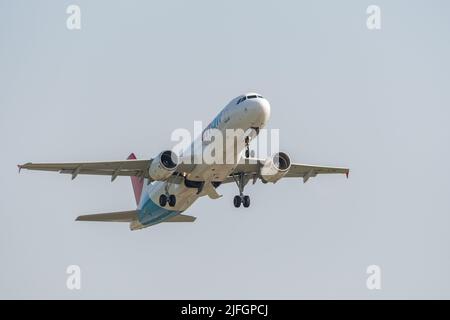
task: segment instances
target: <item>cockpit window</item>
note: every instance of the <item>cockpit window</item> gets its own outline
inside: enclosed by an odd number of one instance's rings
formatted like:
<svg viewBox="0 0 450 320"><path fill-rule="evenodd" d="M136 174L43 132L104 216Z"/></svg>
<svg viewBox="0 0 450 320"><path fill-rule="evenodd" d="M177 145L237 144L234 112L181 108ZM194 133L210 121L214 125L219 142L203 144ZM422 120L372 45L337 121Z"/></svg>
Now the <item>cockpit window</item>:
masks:
<svg viewBox="0 0 450 320"><path fill-rule="evenodd" d="M242 97L238 100L237 104L239 104L247 99L247 97L245 96L243 97Z"/></svg>
<svg viewBox="0 0 450 320"><path fill-rule="evenodd" d="M244 101L248 99L263 98L261 95L248 95L250 96L245 96L240 98L237 102L236 104L239 104Z"/></svg>

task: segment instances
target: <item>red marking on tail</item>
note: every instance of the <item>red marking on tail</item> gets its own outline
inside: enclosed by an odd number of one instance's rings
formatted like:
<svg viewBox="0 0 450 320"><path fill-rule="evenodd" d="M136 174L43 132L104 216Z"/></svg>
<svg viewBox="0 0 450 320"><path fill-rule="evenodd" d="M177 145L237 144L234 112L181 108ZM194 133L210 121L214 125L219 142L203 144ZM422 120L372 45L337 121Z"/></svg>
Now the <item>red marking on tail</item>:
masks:
<svg viewBox="0 0 450 320"><path fill-rule="evenodd" d="M132 184L136 201L136 204L139 205L140 200L142 192L143 186L143 180L140 179L140 178L133 176L132 175L131 180ZM136 159L136 157L134 153L132 153L128 156L127 160Z"/></svg>

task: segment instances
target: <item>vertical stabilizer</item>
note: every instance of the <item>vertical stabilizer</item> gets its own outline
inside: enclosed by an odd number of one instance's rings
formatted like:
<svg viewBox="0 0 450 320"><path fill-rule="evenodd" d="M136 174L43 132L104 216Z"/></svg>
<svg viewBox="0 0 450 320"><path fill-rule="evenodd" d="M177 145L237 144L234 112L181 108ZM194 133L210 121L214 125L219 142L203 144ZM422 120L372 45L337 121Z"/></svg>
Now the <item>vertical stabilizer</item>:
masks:
<svg viewBox="0 0 450 320"><path fill-rule="evenodd" d="M143 179L137 178L139 177L132 176L131 179L132 184L136 201L136 204L139 205L140 200L142 192L143 186ZM136 159L136 157L134 153L132 153L128 156L127 160Z"/></svg>

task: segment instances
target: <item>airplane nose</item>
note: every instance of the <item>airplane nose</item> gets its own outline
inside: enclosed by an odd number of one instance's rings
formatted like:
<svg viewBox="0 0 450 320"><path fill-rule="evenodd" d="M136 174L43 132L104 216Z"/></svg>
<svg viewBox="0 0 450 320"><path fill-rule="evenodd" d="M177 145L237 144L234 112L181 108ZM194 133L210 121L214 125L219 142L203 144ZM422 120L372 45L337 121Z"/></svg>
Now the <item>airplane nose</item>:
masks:
<svg viewBox="0 0 450 320"><path fill-rule="evenodd" d="M248 110L252 113L252 117L254 120L252 124L252 125L256 127L264 127L268 120L269 120L270 114L270 105L268 101L264 98L259 98L257 99L251 100L250 99L251 103L249 107L250 110Z"/></svg>

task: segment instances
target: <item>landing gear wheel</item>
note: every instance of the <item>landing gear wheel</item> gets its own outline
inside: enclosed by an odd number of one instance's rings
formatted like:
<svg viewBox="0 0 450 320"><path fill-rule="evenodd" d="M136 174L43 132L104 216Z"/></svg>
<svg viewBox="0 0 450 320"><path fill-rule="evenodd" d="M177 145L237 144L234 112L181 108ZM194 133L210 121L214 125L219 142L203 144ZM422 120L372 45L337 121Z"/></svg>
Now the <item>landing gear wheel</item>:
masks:
<svg viewBox="0 0 450 320"><path fill-rule="evenodd" d="M246 209L247 208L250 206L250 197L247 195L243 197L243 205Z"/></svg>
<svg viewBox="0 0 450 320"><path fill-rule="evenodd" d="M166 195L164 194L162 194L161 196L160 194L159 201L160 206L164 207L165 206L166 206L168 200Z"/></svg>
<svg viewBox="0 0 450 320"><path fill-rule="evenodd" d="M250 157L250 153L249 149L246 149L245 152L245 157L248 158Z"/></svg>
<svg viewBox="0 0 450 320"><path fill-rule="evenodd" d="M240 173L236 175L233 175L233 178L237 185L239 190L239 195L236 195L233 200L234 205L237 209L242 203L245 208L247 208L250 206L250 197L247 195L244 196L244 188L249 179L248 177L246 178L244 173Z"/></svg>
<svg viewBox="0 0 450 320"><path fill-rule="evenodd" d="M174 207L176 203L176 196L174 195L170 195L168 201L170 207Z"/></svg>
<svg viewBox="0 0 450 320"><path fill-rule="evenodd" d="M234 197L233 202L235 207L238 208L240 207L241 203L242 200L240 196L239 197L238 195Z"/></svg>

